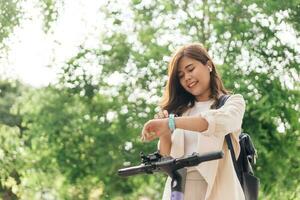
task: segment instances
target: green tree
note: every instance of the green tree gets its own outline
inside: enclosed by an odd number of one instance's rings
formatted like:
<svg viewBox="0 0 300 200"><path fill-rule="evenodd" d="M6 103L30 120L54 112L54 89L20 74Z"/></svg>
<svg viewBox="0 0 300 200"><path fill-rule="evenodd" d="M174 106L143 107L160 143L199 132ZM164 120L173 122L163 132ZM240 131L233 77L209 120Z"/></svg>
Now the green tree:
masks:
<svg viewBox="0 0 300 200"><path fill-rule="evenodd" d="M299 145L299 38L299 2L290 0L282 2L274 1L181 1L176 3L168 0L147 2L135 0L120 5L118 1L109 0L101 10L106 16L106 30L100 33L101 40L98 48L90 49L81 44L78 52L61 67L60 80L58 84L38 89L30 89L4 81L0 85L0 136L1 192L22 199L42 199L44 194L59 199L137 199L142 196L147 196L153 199L160 199L166 177L162 175L138 176L125 179L118 177L116 171L123 166L139 164L139 151L149 153L156 150L156 142L148 143L141 143L139 135L144 123L153 117L158 110L157 104L160 98L167 79L167 66L170 55L178 45L196 41L204 44L215 61L226 87L235 92L243 94L246 100L246 112L242 128L251 135L257 148L259 157L255 172L261 178L260 199L296 199L300 190L298 177L300 173ZM51 10L44 15L51 20L47 23L48 31L59 16L55 1L43 1L44 8ZM283 34L288 34L295 42L284 41ZM91 73L91 65L98 73Z"/></svg>

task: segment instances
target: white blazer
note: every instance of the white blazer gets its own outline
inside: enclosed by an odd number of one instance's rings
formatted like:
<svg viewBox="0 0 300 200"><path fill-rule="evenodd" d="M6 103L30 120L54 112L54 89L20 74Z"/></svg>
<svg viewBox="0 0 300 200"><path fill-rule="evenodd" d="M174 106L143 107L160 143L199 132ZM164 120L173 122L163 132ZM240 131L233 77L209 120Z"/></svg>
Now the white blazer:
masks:
<svg viewBox="0 0 300 200"><path fill-rule="evenodd" d="M241 130L242 122L245 110L245 102L243 96L240 94L232 94L221 108L217 109L212 109L200 113L200 115L208 121L208 129L202 132L195 132L198 136L198 141L197 150L199 154L202 154L208 152L224 150L224 158L220 159L201 163L195 167L199 171L206 181L208 185L205 200L246 200L243 191L236 174L232 161L230 152L225 139L225 135L229 133L231 134L232 142L236 158L238 158L240 152L239 137ZM176 128L172 135L172 143L170 156L177 158L184 155L184 133L186 130ZM162 200L170 200L170 187L171 179L168 175L165 186ZM182 116L186 116L188 112L186 111ZM158 150L159 148L159 142L158 140Z"/></svg>

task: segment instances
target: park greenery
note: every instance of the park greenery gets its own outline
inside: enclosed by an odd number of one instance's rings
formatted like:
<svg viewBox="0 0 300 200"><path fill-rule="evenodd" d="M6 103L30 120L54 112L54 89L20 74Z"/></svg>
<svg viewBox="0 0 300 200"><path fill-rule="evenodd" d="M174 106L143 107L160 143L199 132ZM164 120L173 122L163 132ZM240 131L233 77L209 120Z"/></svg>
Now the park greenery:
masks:
<svg viewBox="0 0 300 200"><path fill-rule="evenodd" d="M170 56L177 46L190 42L201 42L208 50L214 61L227 89L244 96L246 103L246 110L243 122L243 131L250 134L258 151L258 157L254 172L261 180L260 199L269 200L293 200L300 199L300 126L299 105L300 93L299 88L300 56L300 2L296 0L275 1L271 0L223 1L219 0L145 1L138 0L126 1L107 0L99 9L105 16L105 30L100 30L97 47L91 47L82 43L75 54L61 65L57 83L37 88L16 79L0 77L0 197L5 200L18 199L110 199L114 200L149 199L161 199L166 176L161 174L135 176L130 178L122 178L117 175L117 169L140 163L139 152L151 153L156 150L157 142L142 143L139 136L144 123L152 118L158 111L158 105L165 87L167 78L167 67ZM5 41L21 23L26 11L20 6L23 0L0 0L0 49L3 56L8 48ZM63 6L63 1L41 0L36 4L40 9L44 24L43 31L50 34L61 13L58 5ZM92 67L97 69L96 73L88 70Z"/></svg>

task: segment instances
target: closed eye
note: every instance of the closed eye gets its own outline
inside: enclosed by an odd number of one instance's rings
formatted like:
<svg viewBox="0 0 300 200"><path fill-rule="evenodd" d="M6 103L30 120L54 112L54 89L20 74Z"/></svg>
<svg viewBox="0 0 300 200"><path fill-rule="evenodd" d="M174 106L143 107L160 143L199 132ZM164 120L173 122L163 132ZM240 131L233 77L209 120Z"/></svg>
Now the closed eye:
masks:
<svg viewBox="0 0 300 200"><path fill-rule="evenodd" d="M188 72L192 72L193 71L195 67L191 67L193 68L188 69ZM180 80L183 76L182 75L178 75L178 77Z"/></svg>

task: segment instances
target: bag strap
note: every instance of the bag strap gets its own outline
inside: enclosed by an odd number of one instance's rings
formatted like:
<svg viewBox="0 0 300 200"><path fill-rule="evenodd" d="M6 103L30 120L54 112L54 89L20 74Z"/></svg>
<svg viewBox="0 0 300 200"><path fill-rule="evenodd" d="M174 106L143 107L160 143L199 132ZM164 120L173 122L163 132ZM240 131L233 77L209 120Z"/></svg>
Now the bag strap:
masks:
<svg viewBox="0 0 300 200"><path fill-rule="evenodd" d="M233 147L232 142L230 135L230 133L228 133L225 137L227 144L228 147L230 151L232 159L233 164L237 175L240 181L241 181L241 179L238 166L237 163L236 157L235 156ZM223 106L228 98L231 96L229 95L223 95L219 98L218 102L217 109Z"/></svg>

